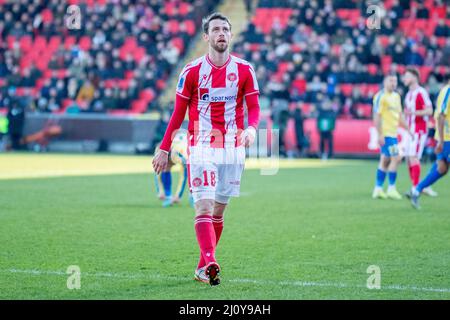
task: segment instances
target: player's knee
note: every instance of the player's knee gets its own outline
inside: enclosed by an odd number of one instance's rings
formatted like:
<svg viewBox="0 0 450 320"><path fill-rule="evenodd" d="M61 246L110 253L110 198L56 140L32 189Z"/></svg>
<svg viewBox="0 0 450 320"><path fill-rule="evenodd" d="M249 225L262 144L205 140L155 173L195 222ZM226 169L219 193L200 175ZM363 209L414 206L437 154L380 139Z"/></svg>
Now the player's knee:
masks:
<svg viewBox="0 0 450 320"><path fill-rule="evenodd" d="M420 162L418 158L416 157L410 157L408 162L410 162L408 163L412 166L420 164Z"/></svg>
<svg viewBox="0 0 450 320"><path fill-rule="evenodd" d="M448 170L448 163L447 163L443 161L438 161L438 172L443 175L447 174Z"/></svg>
<svg viewBox="0 0 450 320"><path fill-rule="evenodd" d="M195 202L195 209L196 215L212 215L214 208L214 200L210 199L203 199Z"/></svg>
<svg viewBox="0 0 450 320"><path fill-rule="evenodd" d="M216 202L214 208L213 216L219 217L223 217L225 210L227 205L222 203Z"/></svg>
<svg viewBox="0 0 450 320"><path fill-rule="evenodd" d="M380 162L381 169L386 170L387 170L388 166L389 166L391 161L390 162L390 158L386 157L383 157Z"/></svg>
<svg viewBox="0 0 450 320"><path fill-rule="evenodd" d="M215 197L216 206L218 202L218 204L227 205L229 202L230 197L228 196L223 195L219 194L216 194Z"/></svg>

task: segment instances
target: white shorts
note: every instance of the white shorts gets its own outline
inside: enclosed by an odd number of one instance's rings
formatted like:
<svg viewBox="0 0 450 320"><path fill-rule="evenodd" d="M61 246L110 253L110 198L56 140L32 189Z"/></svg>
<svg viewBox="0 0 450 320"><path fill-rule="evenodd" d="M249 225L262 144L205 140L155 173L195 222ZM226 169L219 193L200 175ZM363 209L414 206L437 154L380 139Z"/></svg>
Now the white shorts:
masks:
<svg viewBox="0 0 450 320"><path fill-rule="evenodd" d="M405 136L405 156L408 157L416 157L420 160L422 156L426 144L427 138L427 133L421 133L423 132L419 133L415 133L413 137L412 138L409 134Z"/></svg>
<svg viewBox="0 0 450 320"><path fill-rule="evenodd" d="M218 195L219 198L228 197L238 197L240 190L241 176L244 169L245 155L245 147L212 148L203 146L188 146L189 153L188 158L188 164L189 186L195 203L197 200L209 199L216 200Z"/></svg>

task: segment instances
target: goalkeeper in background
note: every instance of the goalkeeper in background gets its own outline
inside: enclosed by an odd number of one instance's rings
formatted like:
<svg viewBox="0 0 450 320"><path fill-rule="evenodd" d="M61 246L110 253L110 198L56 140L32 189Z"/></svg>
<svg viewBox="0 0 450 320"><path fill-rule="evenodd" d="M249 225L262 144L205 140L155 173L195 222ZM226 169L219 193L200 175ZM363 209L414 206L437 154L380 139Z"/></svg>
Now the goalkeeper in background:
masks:
<svg viewBox="0 0 450 320"><path fill-rule="evenodd" d="M158 197L162 202L162 207L168 207L175 203L180 203L181 199L186 188L187 176L187 165L186 161L187 157L186 153L187 147L187 137L185 133L178 133L173 142L169 155L169 161L165 171L158 174L155 173L155 184ZM180 171L176 192L172 196L172 176L171 169L176 166L178 166ZM155 151L159 151L159 145ZM192 203L191 195L190 197L190 203Z"/></svg>

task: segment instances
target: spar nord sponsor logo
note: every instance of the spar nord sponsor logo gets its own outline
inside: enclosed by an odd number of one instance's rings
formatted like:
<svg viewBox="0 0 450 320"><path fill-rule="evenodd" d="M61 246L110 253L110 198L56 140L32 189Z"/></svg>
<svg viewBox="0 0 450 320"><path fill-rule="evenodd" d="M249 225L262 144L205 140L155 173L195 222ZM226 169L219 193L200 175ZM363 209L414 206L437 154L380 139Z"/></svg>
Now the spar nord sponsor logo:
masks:
<svg viewBox="0 0 450 320"><path fill-rule="evenodd" d="M237 97L237 90L228 88L199 88L199 100L207 102L221 102L236 101Z"/></svg>

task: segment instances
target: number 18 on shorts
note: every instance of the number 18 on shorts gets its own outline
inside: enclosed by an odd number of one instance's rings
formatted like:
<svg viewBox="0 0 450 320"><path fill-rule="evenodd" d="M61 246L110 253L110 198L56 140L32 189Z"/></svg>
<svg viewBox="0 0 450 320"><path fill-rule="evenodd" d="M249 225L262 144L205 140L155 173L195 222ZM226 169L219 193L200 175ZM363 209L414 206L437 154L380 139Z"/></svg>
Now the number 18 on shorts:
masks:
<svg viewBox="0 0 450 320"><path fill-rule="evenodd" d="M241 177L244 168L245 154L245 148L241 147L231 148L218 148L190 147L188 163L189 171L189 183L194 202L205 199L209 199L216 200L218 195L224 197L239 197Z"/></svg>

